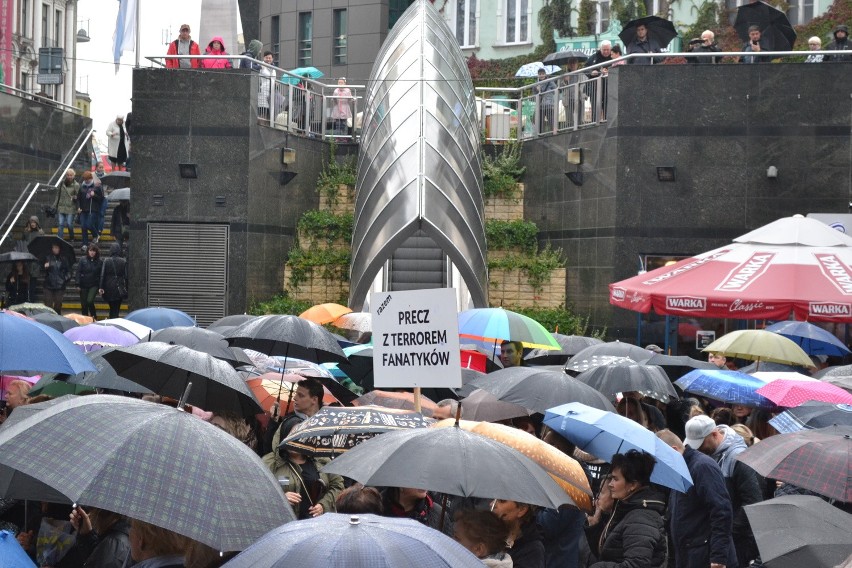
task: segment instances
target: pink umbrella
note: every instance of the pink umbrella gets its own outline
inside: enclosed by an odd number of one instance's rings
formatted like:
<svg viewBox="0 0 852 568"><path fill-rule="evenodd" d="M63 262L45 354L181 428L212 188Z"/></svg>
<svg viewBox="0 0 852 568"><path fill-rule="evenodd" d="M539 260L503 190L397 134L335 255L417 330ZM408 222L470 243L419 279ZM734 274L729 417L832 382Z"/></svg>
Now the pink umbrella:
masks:
<svg viewBox="0 0 852 568"><path fill-rule="evenodd" d="M31 376L33 377L25 376L3 375L0 378L0 392L2 395L2 400L6 400L6 392L8 388L10 383L17 380L22 380L27 382L31 384L35 384L41 377L41 375Z"/></svg>
<svg viewBox="0 0 852 568"><path fill-rule="evenodd" d="M852 404L852 394L830 383L792 380L775 380L756 390L756 393L767 398L779 406L786 407L796 407L806 402L813 401L820 401L835 404Z"/></svg>

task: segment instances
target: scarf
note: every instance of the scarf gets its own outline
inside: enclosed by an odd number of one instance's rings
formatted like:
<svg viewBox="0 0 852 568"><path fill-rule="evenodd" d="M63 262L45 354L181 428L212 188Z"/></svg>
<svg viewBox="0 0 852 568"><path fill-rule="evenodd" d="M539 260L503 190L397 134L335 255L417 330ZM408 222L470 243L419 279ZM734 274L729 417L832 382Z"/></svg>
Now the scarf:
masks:
<svg viewBox="0 0 852 568"><path fill-rule="evenodd" d="M736 464L736 456L746 450L747 446L743 438L732 429L726 425L721 425L717 428L724 433L725 437L714 453L713 457L721 467L724 477L728 478L732 476L734 468Z"/></svg>

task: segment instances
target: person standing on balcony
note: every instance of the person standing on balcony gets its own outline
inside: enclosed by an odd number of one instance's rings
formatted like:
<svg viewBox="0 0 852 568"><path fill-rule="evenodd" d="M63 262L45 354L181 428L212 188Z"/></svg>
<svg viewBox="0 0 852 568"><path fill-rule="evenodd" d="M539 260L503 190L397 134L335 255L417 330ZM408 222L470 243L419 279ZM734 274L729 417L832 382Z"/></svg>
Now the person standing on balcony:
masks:
<svg viewBox="0 0 852 568"><path fill-rule="evenodd" d="M632 42L626 46L626 54L640 54L661 53L661 47L656 39L649 36L647 26L641 24L636 27L636 35ZM630 63L636 65L650 65L654 63L654 58L639 58L630 60Z"/></svg>
<svg viewBox="0 0 852 568"><path fill-rule="evenodd" d="M588 96L592 99L592 121L605 120L607 101L607 81L608 67L600 67L587 73L590 78L601 78L599 82L600 98L598 99L595 92L598 87L598 82L590 81L586 83L586 88ZM612 45L609 40L605 40L600 43L599 50L590 56L585 63L585 67L588 67L612 61Z"/></svg>
<svg viewBox="0 0 852 568"><path fill-rule="evenodd" d="M180 26L179 38L170 43L167 51L167 55L201 55L200 48L198 44L191 39L189 24L184 24ZM201 68L201 59L166 59L166 68L180 68L184 69L195 68Z"/></svg>
<svg viewBox="0 0 852 568"><path fill-rule="evenodd" d="M108 138L108 153L109 159L113 166L113 171L117 171L122 170L124 165L128 159L130 144L130 138L124 126L124 119L122 115L118 115L114 121L109 124L105 132Z"/></svg>
<svg viewBox="0 0 852 568"><path fill-rule="evenodd" d="M275 72L272 68L265 66L260 66L258 89L258 97L257 101L259 117L268 120L276 113L271 112L272 100L273 84L275 80ZM273 65L274 58L272 51L265 51L263 54L263 62L268 65Z"/></svg>
<svg viewBox="0 0 852 568"><path fill-rule="evenodd" d="M755 25L748 27L749 41L743 47L741 51L759 53L762 51L769 51L769 48L763 38L759 27ZM748 64L771 62L771 58L767 56L749 55L741 58L740 62Z"/></svg>
<svg viewBox="0 0 852 568"><path fill-rule="evenodd" d="M538 95L537 100L537 106L536 121L538 128L538 133L542 134L553 131L554 117L554 103L557 90L557 86L555 82L551 80L547 80L547 71L542 67L537 72L538 83L532 89L533 95Z"/></svg>
<svg viewBox="0 0 852 568"><path fill-rule="evenodd" d="M848 26L841 24L835 27L833 34L835 40L826 45L825 49L831 51L843 51L852 50L852 44L848 40ZM846 54L828 55L824 57L824 62L848 62L852 61L852 53Z"/></svg>
<svg viewBox="0 0 852 568"><path fill-rule="evenodd" d="M221 36L215 36L208 45L204 54L209 56L214 55L226 56L228 55ZM210 59L202 59L202 67L206 69L228 69L233 68L229 59L223 56L222 58Z"/></svg>
<svg viewBox="0 0 852 568"><path fill-rule="evenodd" d="M332 104L331 115L334 122L334 134L348 134L353 115L351 106L352 104L352 95L351 91L346 85L346 77L340 77L337 82L338 86L334 91Z"/></svg>

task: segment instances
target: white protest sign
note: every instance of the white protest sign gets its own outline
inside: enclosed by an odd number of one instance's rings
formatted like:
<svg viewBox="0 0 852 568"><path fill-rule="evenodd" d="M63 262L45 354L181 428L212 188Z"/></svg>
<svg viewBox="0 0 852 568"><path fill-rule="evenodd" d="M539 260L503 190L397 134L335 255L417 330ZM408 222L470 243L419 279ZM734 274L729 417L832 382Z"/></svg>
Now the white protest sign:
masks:
<svg viewBox="0 0 852 568"><path fill-rule="evenodd" d="M456 308L456 294L454 289L435 289L373 293L370 300L373 334L374 383L376 387L437 387L458 388L462 387L458 329L458 314Z"/></svg>

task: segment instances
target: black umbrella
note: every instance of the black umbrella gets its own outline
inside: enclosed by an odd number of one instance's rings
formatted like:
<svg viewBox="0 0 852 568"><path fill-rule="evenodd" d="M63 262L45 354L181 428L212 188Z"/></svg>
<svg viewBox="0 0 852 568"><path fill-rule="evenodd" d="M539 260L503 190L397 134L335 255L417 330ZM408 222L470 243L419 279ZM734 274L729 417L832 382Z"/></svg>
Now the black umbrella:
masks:
<svg viewBox="0 0 852 568"><path fill-rule="evenodd" d="M656 365L662 367L668 376L673 381L694 369L705 369L710 370L718 368L713 363L696 359L686 356L674 356L659 354L653 354L651 358L645 361L644 364L649 365Z"/></svg>
<svg viewBox="0 0 852 568"><path fill-rule="evenodd" d="M852 406L844 404L832 405L820 402L809 402L794 408L790 408L776 416L768 422L781 433L789 433L807 429L825 428L834 425L841 425L852 426Z"/></svg>
<svg viewBox="0 0 852 568"><path fill-rule="evenodd" d="M761 560L768 566L775 568L830 567L842 565L852 551L852 516L831 505L819 497L806 495L788 495L744 507L760 552Z"/></svg>
<svg viewBox="0 0 852 568"><path fill-rule="evenodd" d="M462 387L458 389L454 389L457 398L464 398L469 396L477 389L471 385L471 382L477 378L484 376L486 374L473 369L463 368L461 369L462 375Z"/></svg>
<svg viewBox="0 0 852 568"><path fill-rule="evenodd" d="M581 381L600 392L610 400L615 400L617 393L638 392L655 399L667 403L678 398L677 394L668 377L661 367L655 365L633 364L623 364L607 365L593 368L578 375L575 380Z"/></svg>
<svg viewBox="0 0 852 568"><path fill-rule="evenodd" d="M130 186L131 173L126 171L115 171L105 175L104 177L100 178L101 183L110 187L117 188L121 187L121 188Z"/></svg>
<svg viewBox="0 0 852 568"><path fill-rule="evenodd" d="M568 63L572 61L585 61L588 57L587 53L577 50L561 50L547 55L543 61L544 65L555 65L560 66Z"/></svg>
<svg viewBox="0 0 852 568"><path fill-rule="evenodd" d="M126 392L146 394L152 394L152 390L133 381L118 375L110 363L105 360L104 356L112 352L115 348L103 348L86 354L97 370L93 372L86 372L75 375L59 374L45 374L44 377L51 377L55 381L63 381L75 385Z"/></svg>
<svg viewBox="0 0 852 568"><path fill-rule="evenodd" d="M32 254L28 252L16 251L12 251L0 254L0 263L9 263L21 261L26 262L33 261L38 261L38 258Z"/></svg>
<svg viewBox="0 0 852 568"><path fill-rule="evenodd" d="M195 350L203 352L234 365L252 364L251 360L241 349L230 347L222 334L206 329L194 327L172 327L159 330L151 335L148 341L153 341L185 346Z"/></svg>
<svg viewBox="0 0 852 568"><path fill-rule="evenodd" d="M658 16L649 16L629 21L624 28L619 34L619 38L623 41L626 47L636 39L636 28L642 24L647 28L649 41L654 40L658 43L660 48L665 48L678 34L672 22Z"/></svg>
<svg viewBox="0 0 852 568"><path fill-rule="evenodd" d="M604 395L580 381L563 373L551 371L543 371L534 367L509 367L474 380L470 384L494 394L499 400L522 406L531 412L543 413L550 408L571 402L580 402L596 409L614 411L614 407Z"/></svg>
<svg viewBox="0 0 852 568"><path fill-rule="evenodd" d="M45 312L34 315L33 319L38 322L54 329L62 333L71 329L80 326L77 322L71 319L54 313Z"/></svg>
<svg viewBox="0 0 852 568"><path fill-rule="evenodd" d="M551 333L562 348L558 351L539 349L532 349L524 358L529 364L536 365L564 365L570 357L578 353L588 347L605 343L601 340L596 338L573 335L564 335L556 333Z"/></svg>
<svg viewBox="0 0 852 568"><path fill-rule="evenodd" d="M264 412L239 374L228 364L207 354L182 346L156 342L143 342L126 348L116 349L103 357L115 370L117 374L150 389L158 394L177 399L182 399L188 383L192 382L192 389L184 402L215 412L233 412L242 416L251 416Z"/></svg>
<svg viewBox="0 0 852 568"><path fill-rule="evenodd" d="M293 315L269 315L255 318L227 331L225 337L231 346L253 349L271 356L280 355L318 363L325 362L346 362L346 357L333 335L321 326Z"/></svg>
<svg viewBox="0 0 852 568"><path fill-rule="evenodd" d="M76 254L73 246L69 243L55 235L39 236L33 239L28 246L28 250L35 256L42 261L52 253L52 246L55 244L60 247L60 256L66 260L70 269L76 264Z"/></svg>
<svg viewBox="0 0 852 568"><path fill-rule="evenodd" d="M738 9L734 26L740 39L744 42L749 41L748 28L755 25L761 29L761 38L770 51L791 51L796 40L797 35L787 17L786 13L764 2L759 1L742 5Z"/></svg>
<svg viewBox="0 0 852 568"><path fill-rule="evenodd" d="M463 418L467 420L489 422L494 422L529 416L530 413L524 407L511 403L502 401L487 391L480 389L476 389L467 397L461 401Z"/></svg>
<svg viewBox="0 0 852 568"><path fill-rule="evenodd" d="M208 325L208 329L223 327L235 327L257 318L257 316L246 314L237 314L233 315L229 315L219 319Z"/></svg>

